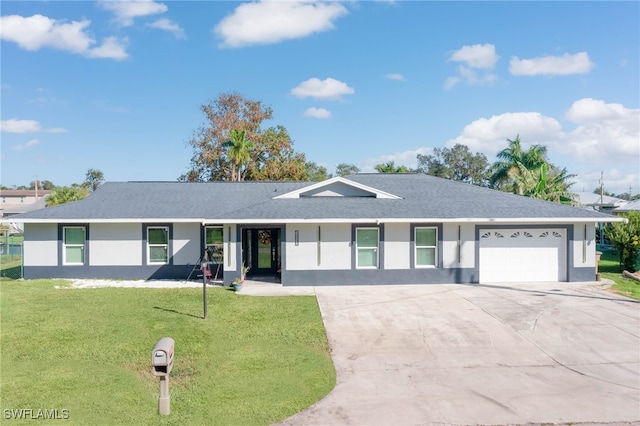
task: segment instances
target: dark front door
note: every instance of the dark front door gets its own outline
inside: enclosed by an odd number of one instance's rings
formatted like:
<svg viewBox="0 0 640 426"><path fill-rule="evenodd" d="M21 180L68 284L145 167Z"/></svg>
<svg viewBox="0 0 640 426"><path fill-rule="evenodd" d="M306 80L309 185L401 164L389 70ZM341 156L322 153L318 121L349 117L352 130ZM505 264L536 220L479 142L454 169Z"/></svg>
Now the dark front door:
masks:
<svg viewBox="0 0 640 426"><path fill-rule="evenodd" d="M250 276L275 274L277 272L279 263L279 229L269 228L259 229L249 229L245 230L245 263L250 267L246 274Z"/></svg>

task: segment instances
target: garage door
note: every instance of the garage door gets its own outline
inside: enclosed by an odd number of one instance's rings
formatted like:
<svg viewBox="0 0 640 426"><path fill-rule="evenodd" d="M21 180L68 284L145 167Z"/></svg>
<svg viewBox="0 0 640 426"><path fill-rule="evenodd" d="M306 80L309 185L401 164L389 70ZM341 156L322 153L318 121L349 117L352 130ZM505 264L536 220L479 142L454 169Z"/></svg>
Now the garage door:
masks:
<svg viewBox="0 0 640 426"><path fill-rule="evenodd" d="M479 274L480 282L524 282L547 281L566 281L566 229L485 229L480 231L479 264Z"/></svg>

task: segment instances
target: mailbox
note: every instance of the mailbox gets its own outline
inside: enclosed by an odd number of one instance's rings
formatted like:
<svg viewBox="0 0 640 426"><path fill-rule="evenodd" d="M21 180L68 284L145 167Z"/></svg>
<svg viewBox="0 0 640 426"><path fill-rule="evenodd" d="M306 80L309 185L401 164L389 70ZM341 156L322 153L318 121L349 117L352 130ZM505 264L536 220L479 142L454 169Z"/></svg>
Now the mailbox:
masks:
<svg viewBox="0 0 640 426"><path fill-rule="evenodd" d="M174 340L168 337L164 337L157 342L152 351L152 373L156 376L168 376L171 371L173 366L174 350Z"/></svg>

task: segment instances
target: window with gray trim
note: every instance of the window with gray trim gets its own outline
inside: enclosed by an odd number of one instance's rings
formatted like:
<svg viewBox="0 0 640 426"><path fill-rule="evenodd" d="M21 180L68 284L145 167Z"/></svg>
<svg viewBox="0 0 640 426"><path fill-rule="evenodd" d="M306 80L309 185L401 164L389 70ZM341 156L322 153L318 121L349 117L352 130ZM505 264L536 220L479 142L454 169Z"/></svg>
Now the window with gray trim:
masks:
<svg viewBox="0 0 640 426"><path fill-rule="evenodd" d="M63 265L84 265L86 261L86 226L64 226L62 230L63 249L62 258Z"/></svg>
<svg viewBox="0 0 640 426"><path fill-rule="evenodd" d="M437 245L438 241L438 231L436 227L414 227L414 247L415 253L414 257L415 267L420 268L436 267L438 263L437 255L438 255Z"/></svg>
<svg viewBox="0 0 640 426"><path fill-rule="evenodd" d="M146 229L147 237L147 264L169 264L169 226L148 226Z"/></svg>
<svg viewBox="0 0 640 426"><path fill-rule="evenodd" d="M379 228L375 227L357 227L355 233L356 231L356 268L370 268L368 269L378 268L379 264Z"/></svg>

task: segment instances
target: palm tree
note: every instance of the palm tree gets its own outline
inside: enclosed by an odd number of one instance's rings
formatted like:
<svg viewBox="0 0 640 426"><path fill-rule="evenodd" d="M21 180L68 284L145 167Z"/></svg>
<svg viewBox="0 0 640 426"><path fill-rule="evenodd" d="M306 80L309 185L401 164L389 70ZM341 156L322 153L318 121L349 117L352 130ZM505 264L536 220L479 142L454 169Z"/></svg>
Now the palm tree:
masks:
<svg viewBox="0 0 640 426"><path fill-rule="evenodd" d="M229 132L230 139L221 145L227 149L227 156L231 163L232 170L231 171L231 181L239 181L243 180L242 172L242 168L250 159L250 153L253 148L253 144L247 139L245 130L240 130L234 129Z"/></svg>
<svg viewBox="0 0 640 426"><path fill-rule="evenodd" d="M47 196L46 201L46 206L49 207L80 200L86 197L89 192L87 188L80 186L72 187L68 187L57 187Z"/></svg>
<svg viewBox="0 0 640 426"><path fill-rule="evenodd" d="M533 145L526 152L522 148L521 142L518 135L514 140L507 139L509 146L501 151L496 155L499 160L491 166L491 171L490 184L495 187L504 187L509 188L512 192L523 195L525 188L521 185L527 179L516 179L524 170L539 170L542 165L546 163L547 147L539 145Z"/></svg>
<svg viewBox="0 0 640 426"><path fill-rule="evenodd" d="M389 161L389 162L376 165L375 168L379 173L409 173L412 171L405 166L401 165L400 166L396 166L394 161Z"/></svg>
<svg viewBox="0 0 640 426"><path fill-rule="evenodd" d="M512 176L518 187L523 191L522 195L534 198L560 203L569 203L573 201L575 195L568 190L574 183L568 181L577 175L567 173L566 167L560 170L553 166L549 167L546 162L537 169L529 169L521 163L517 163L516 166L518 173L513 173Z"/></svg>

